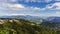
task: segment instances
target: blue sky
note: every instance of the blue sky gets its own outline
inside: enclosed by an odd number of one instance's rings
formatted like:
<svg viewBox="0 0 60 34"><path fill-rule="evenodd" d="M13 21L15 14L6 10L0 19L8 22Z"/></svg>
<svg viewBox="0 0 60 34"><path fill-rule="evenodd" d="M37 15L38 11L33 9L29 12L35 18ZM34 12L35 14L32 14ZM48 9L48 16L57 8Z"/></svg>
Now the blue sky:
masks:
<svg viewBox="0 0 60 34"><path fill-rule="evenodd" d="M0 16L9 15L7 16L16 15L25 15L38 16L60 16L60 0L0 0Z"/></svg>

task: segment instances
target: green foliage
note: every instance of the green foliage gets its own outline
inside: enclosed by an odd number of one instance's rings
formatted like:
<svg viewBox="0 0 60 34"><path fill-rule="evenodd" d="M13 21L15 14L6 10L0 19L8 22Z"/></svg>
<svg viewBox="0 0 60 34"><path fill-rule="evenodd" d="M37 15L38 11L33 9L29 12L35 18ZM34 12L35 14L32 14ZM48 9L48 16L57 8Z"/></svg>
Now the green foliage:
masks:
<svg viewBox="0 0 60 34"><path fill-rule="evenodd" d="M0 25L0 34L57 34L58 31L58 33L59 34L60 31L55 30L57 29L48 29L42 25L36 24L38 23L31 22L27 20L21 19L13 19L9 20L5 20L3 22L5 23L1 24Z"/></svg>

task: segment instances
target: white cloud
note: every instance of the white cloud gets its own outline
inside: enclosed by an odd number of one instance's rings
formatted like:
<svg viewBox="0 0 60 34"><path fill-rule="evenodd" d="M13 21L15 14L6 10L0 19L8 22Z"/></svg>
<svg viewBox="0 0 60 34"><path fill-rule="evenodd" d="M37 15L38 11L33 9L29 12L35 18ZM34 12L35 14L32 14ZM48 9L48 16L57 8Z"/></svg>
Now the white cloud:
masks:
<svg viewBox="0 0 60 34"><path fill-rule="evenodd" d="M43 10L41 11L45 10L45 8L41 8L35 7L29 7L34 10L38 10L40 11Z"/></svg>
<svg viewBox="0 0 60 34"><path fill-rule="evenodd" d="M7 0L0 0L0 4L2 2L7 2Z"/></svg>
<svg viewBox="0 0 60 34"><path fill-rule="evenodd" d="M60 9L60 2L53 4L53 6L57 6L56 9Z"/></svg>
<svg viewBox="0 0 60 34"><path fill-rule="evenodd" d="M57 3L47 5L46 8L47 9L51 9L54 10L52 9L56 10L60 10L60 2L55 2Z"/></svg>
<svg viewBox="0 0 60 34"><path fill-rule="evenodd" d="M24 14L4 14L7 16L19 15L26 15Z"/></svg>
<svg viewBox="0 0 60 34"><path fill-rule="evenodd" d="M55 16L56 14L56 16L60 16L60 12L56 12Z"/></svg>
<svg viewBox="0 0 60 34"><path fill-rule="evenodd" d="M2 13L3 15L32 15L32 16L36 16L36 14L34 13L35 11L40 11L45 9L42 9L37 7L26 7L23 5L22 4L11 4L11 3L5 3L5 2L0 3L0 6L1 8L0 8L0 13ZM3 13L4 13L4 14Z"/></svg>
<svg viewBox="0 0 60 34"><path fill-rule="evenodd" d="M47 1L47 3L53 0L45 0L46 3Z"/></svg>
<svg viewBox="0 0 60 34"><path fill-rule="evenodd" d="M11 2L17 2L19 0L8 0Z"/></svg>
<svg viewBox="0 0 60 34"><path fill-rule="evenodd" d="M60 12L56 12L56 14L60 14Z"/></svg>
<svg viewBox="0 0 60 34"><path fill-rule="evenodd" d="M28 2L39 2L37 3L41 2L45 2L47 3L53 0L0 0L0 2L16 2L20 1L21 3L21 1Z"/></svg>
<svg viewBox="0 0 60 34"><path fill-rule="evenodd" d="M55 14L52 15L52 14L46 14L44 15L44 14L36 14L36 12L35 11L43 11L48 9L50 10L50 9L54 9L55 10L56 9L57 10L57 9L60 10L60 2L57 2L53 4L50 4L46 6L45 8L39 8L39 7L27 7L21 4L11 4L11 3L2 2L2 3L0 3L0 7L2 7L0 10L1 13L3 13L3 11L6 11L7 13L10 13L5 15L35 15L35 16L46 16L47 15L47 16L59 16L60 14L59 14L60 12L57 12ZM50 2L51 0L45 0L46 2ZM12 0L12 2L16 2L16 0ZM53 7L58 6L56 8L53 8ZM7 8L5 9L5 8ZM11 0L10 0L11 1ZM34 0L35 1L35 0ZM37 0L36 1L37 1ZM2 10L1 10L2 9Z"/></svg>
<svg viewBox="0 0 60 34"><path fill-rule="evenodd" d="M46 9L50 9L54 7L50 5L52 4L48 4L47 6L46 4Z"/></svg>
<svg viewBox="0 0 60 34"><path fill-rule="evenodd" d="M18 1L30 2L47 2L47 3L53 0L20 0Z"/></svg>
<svg viewBox="0 0 60 34"><path fill-rule="evenodd" d="M12 8L25 8L23 5L19 4L7 4L7 6L5 7Z"/></svg>
<svg viewBox="0 0 60 34"><path fill-rule="evenodd" d="M2 7L12 10L23 10L23 11L25 10L30 11L28 10L36 11L34 10L40 11L45 10L45 8L41 8L35 7L25 7L24 5L20 4L12 4L6 3L2 3L1 5L0 3L0 7Z"/></svg>
<svg viewBox="0 0 60 34"><path fill-rule="evenodd" d="M17 2L19 0L0 0L0 2Z"/></svg>
<svg viewBox="0 0 60 34"><path fill-rule="evenodd" d="M59 3L60 0L55 0L53 1L58 1Z"/></svg>

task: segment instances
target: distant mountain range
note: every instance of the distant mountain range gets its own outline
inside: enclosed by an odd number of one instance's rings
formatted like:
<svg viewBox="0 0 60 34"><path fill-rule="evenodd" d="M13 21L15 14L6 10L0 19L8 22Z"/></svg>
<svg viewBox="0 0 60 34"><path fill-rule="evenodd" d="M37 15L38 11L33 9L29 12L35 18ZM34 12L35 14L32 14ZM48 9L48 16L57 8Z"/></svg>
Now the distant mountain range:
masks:
<svg viewBox="0 0 60 34"><path fill-rule="evenodd" d="M45 20L47 21L45 21L41 24L48 28L54 28L59 30L60 28L60 17L56 17L52 16L54 17L49 17Z"/></svg>
<svg viewBox="0 0 60 34"><path fill-rule="evenodd" d="M0 18L20 18L31 21L38 23L40 23L48 28L60 28L60 17L52 16L54 17L47 17L41 16L42 17L35 16L25 15L21 15L13 16L15 15L11 16L1 16Z"/></svg>
<svg viewBox="0 0 60 34"><path fill-rule="evenodd" d="M39 17L40 16L36 16L24 15L13 15L11 16L0 16L0 18L20 18L32 21L40 23L41 22L45 20L51 22L60 23L60 17L52 16L54 17L47 17L43 16Z"/></svg>
<svg viewBox="0 0 60 34"><path fill-rule="evenodd" d="M46 20L51 22L60 23L60 17L48 17Z"/></svg>
<svg viewBox="0 0 60 34"><path fill-rule="evenodd" d="M12 16L0 16L0 18L19 18L32 21L35 22L40 23L44 20L40 17L36 16L24 15L16 15L18 16L14 15Z"/></svg>

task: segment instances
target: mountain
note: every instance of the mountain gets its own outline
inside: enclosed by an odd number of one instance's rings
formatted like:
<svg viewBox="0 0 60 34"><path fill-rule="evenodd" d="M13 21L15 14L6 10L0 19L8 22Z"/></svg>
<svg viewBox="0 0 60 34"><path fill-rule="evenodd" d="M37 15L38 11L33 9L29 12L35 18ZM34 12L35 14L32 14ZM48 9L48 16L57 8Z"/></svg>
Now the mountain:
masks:
<svg viewBox="0 0 60 34"><path fill-rule="evenodd" d="M0 34L54 34L59 33L60 34L60 29L59 31L54 28L55 29L50 28L50 30L48 27L48 29L42 25L38 24L34 22L31 22L27 20L21 19L14 19L8 20L4 20L0 19L3 21L0 21ZM2 23L2 24L1 25L1 23Z"/></svg>
<svg viewBox="0 0 60 34"><path fill-rule="evenodd" d="M36 16L24 15L13 15L11 16L1 16L0 18L21 18L27 20L28 20L35 22L40 23L45 19L43 19L40 17Z"/></svg>
<svg viewBox="0 0 60 34"><path fill-rule="evenodd" d="M0 16L0 18L22 18L23 19L32 21L40 23L40 22L47 21L56 23L60 23L60 17L53 16L51 17L40 16L39 18L39 16L35 16L25 15L13 15L11 16Z"/></svg>
<svg viewBox="0 0 60 34"><path fill-rule="evenodd" d="M54 17L49 17L45 19L46 20L42 22L42 26L43 24L47 29L52 28L56 28L54 29L60 30L60 17L52 16Z"/></svg>
<svg viewBox="0 0 60 34"><path fill-rule="evenodd" d="M45 20L57 23L60 23L60 17L49 17Z"/></svg>
<svg viewBox="0 0 60 34"><path fill-rule="evenodd" d="M14 15L12 16L1 16L0 18L20 18L31 21L35 22L39 24L40 23L46 27L49 28L60 28L60 17L41 17L43 16L40 17L36 16L24 15Z"/></svg>

